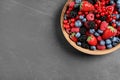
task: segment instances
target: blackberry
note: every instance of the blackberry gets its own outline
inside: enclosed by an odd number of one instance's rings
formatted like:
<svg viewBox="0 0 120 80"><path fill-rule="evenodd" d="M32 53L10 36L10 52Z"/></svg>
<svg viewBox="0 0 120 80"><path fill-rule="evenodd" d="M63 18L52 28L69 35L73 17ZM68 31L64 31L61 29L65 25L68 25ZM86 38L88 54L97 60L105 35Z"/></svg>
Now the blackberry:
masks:
<svg viewBox="0 0 120 80"><path fill-rule="evenodd" d="M71 18L75 18L76 17L78 12L73 10L73 11L70 12L70 16Z"/></svg>
<svg viewBox="0 0 120 80"><path fill-rule="evenodd" d="M82 34L86 34L87 29L84 27L84 26L80 28L80 33Z"/></svg>
<svg viewBox="0 0 120 80"><path fill-rule="evenodd" d="M88 43L87 42L83 42L81 45L81 47L88 49L90 49L90 47Z"/></svg>
<svg viewBox="0 0 120 80"><path fill-rule="evenodd" d="M103 16L101 17L100 18L101 21L106 21L107 16L106 18L106 16Z"/></svg>
<svg viewBox="0 0 120 80"><path fill-rule="evenodd" d="M87 40L87 36L85 35L81 35L78 39L79 42L85 42Z"/></svg>
<svg viewBox="0 0 120 80"><path fill-rule="evenodd" d="M95 22L93 21L89 21L87 25L88 25L90 29L94 29L95 26Z"/></svg>
<svg viewBox="0 0 120 80"><path fill-rule="evenodd" d="M70 17L72 18L76 17L79 11L79 7L80 6L76 7L70 12Z"/></svg>
<svg viewBox="0 0 120 80"><path fill-rule="evenodd" d="M97 0L88 0L88 2L90 2L92 4L96 4Z"/></svg>

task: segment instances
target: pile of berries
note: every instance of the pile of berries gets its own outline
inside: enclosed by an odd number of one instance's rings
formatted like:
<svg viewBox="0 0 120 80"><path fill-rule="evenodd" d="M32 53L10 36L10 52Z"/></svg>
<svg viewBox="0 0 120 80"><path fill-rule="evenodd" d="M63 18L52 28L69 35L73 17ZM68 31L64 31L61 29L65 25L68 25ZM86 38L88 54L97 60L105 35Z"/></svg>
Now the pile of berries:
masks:
<svg viewBox="0 0 120 80"><path fill-rule="evenodd" d="M74 1L70 2L64 15L63 26L66 31L69 35L70 39L76 43L76 45L81 46L83 48L93 50L101 50L110 49L114 47L118 44L120 43L120 0L72 0Z"/></svg>

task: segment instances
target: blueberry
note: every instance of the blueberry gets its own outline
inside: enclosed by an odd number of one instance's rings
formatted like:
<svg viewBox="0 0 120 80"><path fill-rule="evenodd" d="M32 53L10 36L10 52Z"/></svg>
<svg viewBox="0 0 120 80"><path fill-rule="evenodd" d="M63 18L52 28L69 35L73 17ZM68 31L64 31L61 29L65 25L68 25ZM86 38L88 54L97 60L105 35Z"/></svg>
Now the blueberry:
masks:
<svg viewBox="0 0 120 80"><path fill-rule="evenodd" d="M117 37L117 43L119 43L120 42L120 38Z"/></svg>
<svg viewBox="0 0 120 80"><path fill-rule="evenodd" d="M120 17L119 13L118 15L117 13L116 18L119 19Z"/></svg>
<svg viewBox="0 0 120 80"><path fill-rule="evenodd" d="M107 45L108 50L109 49L113 47L110 43L109 45Z"/></svg>
<svg viewBox="0 0 120 80"><path fill-rule="evenodd" d="M83 17L82 22L86 22L87 21L85 17L84 19Z"/></svg>
<svg viewBox="0 0 120 80"><path fill-rule="evenodd" d="M105 41L103 40L101 40L100 43L100 45L105 45Z"/></svg>
<svg viewBox="0 0 120 80"><path fill-rule="evenodd" d="M77 8L81 5L78 4L75 4L74 7Z"/></svg>
<svg viewBox="0 0 120 80"><path fill-rule="evenodd" d="M115 23L118 25L116 26L120 26L120 22Z"/></svg>
<svg viewBox="0 0 120 80"><path fill-rule="evenodd" d="M81 35L78 31L75 36L76 36L78 39Z"/></svg>
<svg viewBox="0 0 120 80"><path fill-rule="evenodd" d="M74 1L78 4L81 3L81 0L76 0Z"/></svg>
<svg viewBox="0 0 120 80"><path fill-rule="evenodd" d="M101 34L103 33L103 31L99 29L98 30L97 32Z"/></svg>
<svg viewBox="0 0 120 80"><path fill-rule="evenodd" d="M108 39L105 41L107 45L111 44L112 43L110 39Z"/></svg>
<svg viewBox="0 0 120 80"><path fill-rule="evenodd" d="M114 4L114 1L110 1L110 4Z"/></svg>
<svg viewBox="0 0 120 80"><path fill-rule="evenodd" d="M97 32L95 32L94 34L95 36L99 36L101 35Z"/></svg>
<svg viewBox="0 0 120 80"><path fill-rule="evenodd" d="M112 45L115 46L119 43L113 42Z"/></svg>
<svg viewBox="0 0 120 80"><path fill-rule="evenodd" d="M75 23L76 28L77 27L81 27L82 25L81 21L79 20L78 19Z"/></svg>
<svg viewBox="0 0 120 80"><path fill-rule="evenodd" d="M115 21L117 20L112 20L113 23L117 22Z"/></svg>
<svg viewBox="0 0 120 80"><path fill-rule="evenodd" d="M120 4L119 5L118 3L117 8L120 8Z"/></svg>
<svg viewBox="0 0 120 80"><path fill-rule="evenodd" d="M65 13L64 18L64 20L67 20L67 15Z"/></svg>
<svg viewBox="0 0 120 80"><path fill-rule="evenodd" d="M80 46L81 46L81 42L77 42L77 45Z"/></svg>
<svg viewBox="0 0 120 80"><path fill-rule="evenodd" d="M112 42L117 42L117 37L112 37L111 41L112 39Z"/></svg>
<svg viewBox="0 0 120 80"><path fill-rule="evenodd" d="M84 16L79 16L80 19L84 19Z"/></svg>
<svg viewBox="0 0 120 80"><path fill-rule="evenodd" d="M120 8L119 7L118 12L120 12Z"/></svg>
<svg viewBox="0 0 120 80"><path fill-rule="evenodd" d="M89 31L92 35L95 31L95 29L90 29Z"/></svg>
<svg viewBox="0 0 120 80"><path fill-rule="evenodd" d="M92 50L96 50L96 46L91 46L90 49Z"/></svg>

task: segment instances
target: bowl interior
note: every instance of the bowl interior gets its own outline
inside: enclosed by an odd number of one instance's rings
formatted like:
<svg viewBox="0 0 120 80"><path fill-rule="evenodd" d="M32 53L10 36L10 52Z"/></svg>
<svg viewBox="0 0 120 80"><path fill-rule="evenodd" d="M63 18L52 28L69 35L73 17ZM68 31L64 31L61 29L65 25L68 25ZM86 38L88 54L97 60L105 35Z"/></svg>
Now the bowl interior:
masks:
<svg viewBox="0 0 120 80"><path fill-rule="evenodd" d="M63 22L64 18L63 17L67 8L68 5L70 1L71 1L73 0L68 0L65 5L63 9L61 14L61 18L60 23L61 23L61 27L63 34L66 39L71 45L72 46L79 51L87 54L94 55L103 55L108 54L120 48L120 44L119 44L116 46L110 49L102 50L96 50L94 51L87 49L81 47L76 45L76 43L72 41L69 37L69 35L68 35L63 27Z"/></svg>

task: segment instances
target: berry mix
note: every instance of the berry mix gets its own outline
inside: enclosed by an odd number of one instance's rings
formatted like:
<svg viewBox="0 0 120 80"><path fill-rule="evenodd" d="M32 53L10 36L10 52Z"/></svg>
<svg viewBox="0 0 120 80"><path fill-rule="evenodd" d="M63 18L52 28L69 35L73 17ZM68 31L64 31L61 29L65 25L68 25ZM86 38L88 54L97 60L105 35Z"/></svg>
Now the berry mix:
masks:
<svg viewBox="0 0 120 80"><path fill-rule="evenodd" d="M120 43L120 0L72 0L74 1L70 2L64 15L63 26L66 31L69 35L70 39L76 43L76 45L81 46L83 48L93 50L101 50L110 49L114 47L118 44Z"/></svg>

